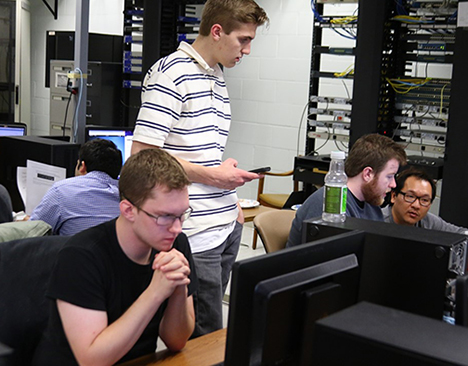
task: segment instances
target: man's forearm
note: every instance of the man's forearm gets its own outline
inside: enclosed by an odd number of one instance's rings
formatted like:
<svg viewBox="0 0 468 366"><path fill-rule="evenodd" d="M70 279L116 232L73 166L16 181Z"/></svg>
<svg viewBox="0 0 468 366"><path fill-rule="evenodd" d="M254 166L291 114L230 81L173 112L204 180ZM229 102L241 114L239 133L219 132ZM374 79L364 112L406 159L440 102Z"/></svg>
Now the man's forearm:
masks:
<svg viewBox="0 0 468 366"><path fill-rule="evenodd" d="M183 348L186 342L193 332L195 324L195 319L192 296L187 296L187 286L179 286L170 298L162 320L160 326L160 336L168 348L175 351Z"/></svg>
<svg viewBox="0 0 468 366"><path fill-rule="evenodd" d="M183 167L192 183L199 183L223 189L232 190L254 179L258 179L262 176L237 168L237 162L235 159L229 158L216 167L208 167L201 165L192 163L179 157L175 156L175 157ZM134 141L132 145L132 155L142 150L150 148L158 148L158 146L148 144L136 141Z"/></svg>
<svg viewBox="0 0 468 366"><path fill-rule="evenodd" d="M80 365L94 365L92 366L113 364L125 355L135 344L163 302L163 299L159 300L149 291L144 291L130 308L117 320L111 324L107 325L107 317L104 313L105 321L103 324L103 317L95 318L93 313L103 313L81 308L82 313L69 313L67 309L59 305L60 315L62 319L74 319L74 322L63 321L66 334L73 351ZM82 337L86 333L90 333L90 338L87 340ZM76 309L76 306L67 303L63 303L69 307L70 305ZM101 323L101 327L95 324Z"/></svg>
<svg viewBox="0 0 468 366"><path fill-rule="evenodd" d="M209 168L204 166L191 163L186 160L176 157L176 158L182 166L187 174L191 182L195 183L199 183L212 186L216 186L215 171L213 168Z"/></svg>

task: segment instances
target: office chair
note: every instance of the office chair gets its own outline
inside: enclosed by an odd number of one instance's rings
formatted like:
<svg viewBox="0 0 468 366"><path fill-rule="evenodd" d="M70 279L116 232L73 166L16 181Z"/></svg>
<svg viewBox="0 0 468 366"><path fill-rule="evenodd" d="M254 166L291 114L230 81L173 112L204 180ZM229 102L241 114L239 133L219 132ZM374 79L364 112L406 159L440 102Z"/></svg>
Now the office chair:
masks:
<svg viewBox="0 0 468 366"><path fill-rule="evenodd" d="M64 236L44 236L10 241L0 244L0 342L13 349L13 354L7 356L2 366L26 366L31 364L31 360L36 347L45 329L47 323L49 310L49 300L45 295L50 274L55 261L56 255L68 238Z"/></svg>
<svg viewBox="0 0 468 366"><path fill-rule="evenodd" d="M8 191L7 190L4 186L0 184L0 223L12 222L13 220L13 210L12 205L11 198Z"/></svg>
<svg viewBox="0 0 468 366"><path fill-rule="evenodd" d="M290 193L285 194L281 193L268 193L264 192L264 188L265 180L266 176L283 177L292 176L294 171L293 170L281 173L267 172L263 173L265 176L259 180L258 184L257 201L263 206L275 208L279 209L283 208L290 195ZM293 191L296 192L298 191L298 181L293 181Z"/></svg>
<svg viewBox="0 0 468 366"><path fill-rule="evenodd" d="M257 200L260 204L262 206L268 207L276 209L282 209L288 201L292 193L265 193L264 188L265 180L266 176L279 177L287 177L293 175L294 170L289 171L280 173L269 172L261 173L265 175L265 176L259 180L258 185ZM254 230L252 248L256 250L257 238L257 232ZM299 181L293 181L293 193L299 191Z"/></svg>
<svg viewBox="0 0 468 366"><path fill-rule="evenodd" d="M287 242L293 219L294 219L296 212L292 210L275 210L273 211L265 212L256 216L253 221L255 230L261 238L267 253L271 253L285 248Z"/></svg>

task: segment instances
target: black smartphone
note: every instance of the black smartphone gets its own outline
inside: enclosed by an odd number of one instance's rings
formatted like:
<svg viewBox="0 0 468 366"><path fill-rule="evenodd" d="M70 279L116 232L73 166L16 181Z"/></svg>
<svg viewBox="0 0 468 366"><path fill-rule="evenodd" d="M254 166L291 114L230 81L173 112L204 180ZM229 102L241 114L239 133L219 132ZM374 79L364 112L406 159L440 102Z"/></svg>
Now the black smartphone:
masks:
<svg viewBox="0 0 468 366"><path fill-rule="evenodd" d="M267 172L271 170L271 168L269 167L260 167L262 168L258 168L251 170L248 171L250 172L259 174L257 173L260 173Z"/></svg>

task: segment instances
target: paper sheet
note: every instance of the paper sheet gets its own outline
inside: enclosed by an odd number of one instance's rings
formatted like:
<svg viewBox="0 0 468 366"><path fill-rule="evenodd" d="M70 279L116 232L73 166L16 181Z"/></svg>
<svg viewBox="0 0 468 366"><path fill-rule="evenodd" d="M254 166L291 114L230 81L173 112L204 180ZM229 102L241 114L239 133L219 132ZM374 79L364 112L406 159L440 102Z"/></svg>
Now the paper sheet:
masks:
<svg viewBox="0 0 468 366"><path fill-rule="evenodd" d="M27 168L25 167L17 167L17 186L24 205L25 205L26 201L27 191L26 193L27 187Z"/></svg>
<svg viewBox="0 0 468 366"><path fill-rule="evenodd" d="M66 178L66 169L64 168L41 163L30 160L27 160L27 164L26 191L25 210L28 215L30 215L34 209L40 202L45 194L54 183Z"/></svg>

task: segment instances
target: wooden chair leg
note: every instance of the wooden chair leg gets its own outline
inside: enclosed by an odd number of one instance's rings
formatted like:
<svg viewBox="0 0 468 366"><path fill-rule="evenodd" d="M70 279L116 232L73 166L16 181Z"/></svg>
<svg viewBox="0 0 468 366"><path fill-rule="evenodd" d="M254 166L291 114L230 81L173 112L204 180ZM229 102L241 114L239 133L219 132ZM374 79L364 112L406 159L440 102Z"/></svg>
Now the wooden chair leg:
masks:
<svg viewBox="0 0 468 366"><path fill-rule="evenodd" d="M254 228L253 237L252 247L255 251L257 245L257 241L258 235L257 231Z"/></svg>

